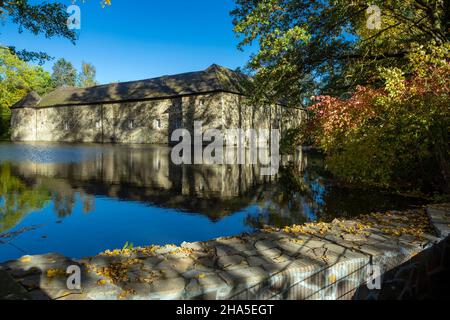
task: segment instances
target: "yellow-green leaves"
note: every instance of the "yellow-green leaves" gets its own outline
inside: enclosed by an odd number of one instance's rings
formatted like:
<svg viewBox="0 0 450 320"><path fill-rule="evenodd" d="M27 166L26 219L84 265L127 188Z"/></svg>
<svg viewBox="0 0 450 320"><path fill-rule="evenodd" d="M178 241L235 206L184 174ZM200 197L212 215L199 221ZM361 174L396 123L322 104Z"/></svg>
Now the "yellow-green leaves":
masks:
<svg viewBox="0 0 450 320"><path fill-rule="evenodd" d="M398 96L405 88L405 82L404 84L405 79L403 71L400 69L395 67L393 68L385 68L381 67L379 70L381 78L385 80L385 88L388 93L390 97L394 98Z"/></svg>
<svg viewBox="0 0 450 320"><path fill-rule="evenodd" d="M9 48L4 47L0 47L0 109L8 109L31 91L35 91L39 94L43 94L50 90L51 86L51 79L50 74L45 71L41 66L33 66L21 60L11 52Z"/></svg>

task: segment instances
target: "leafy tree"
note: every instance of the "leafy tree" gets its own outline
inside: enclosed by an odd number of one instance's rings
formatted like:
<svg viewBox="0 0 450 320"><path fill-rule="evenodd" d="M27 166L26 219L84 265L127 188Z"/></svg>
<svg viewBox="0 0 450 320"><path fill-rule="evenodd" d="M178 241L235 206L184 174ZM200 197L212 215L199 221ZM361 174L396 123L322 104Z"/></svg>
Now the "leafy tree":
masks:
<svg viewBox="0 0 450 320"><path fill-rule="evenodd" d="M25 29L36 35L43 34L48 38L58 36L66 38L75 44L76 34L74 31L67 28L67 20L70 16L66 11L66 5L55 1L50 2L44 1L37 3L30 4L29 0L18 0L14 1L4 0L0 0L0 20L6 20L6 15L14 23L18 25L20 33ZM34 61L40 64L52 59L49 55L43 52L32 52L25 49L19 50L12 46L10 46L11 51L24 61ZM102 0L100 4L104 7L111 4L110 0ZM76 4L76 0L72 1Z"/></svg>
<svg viewBox="0 0 450 320"><path fill-rule="evenodd" d="M253 90L255 102L274 102L287 97L289 105L312 104L310 96L315 94L315 105L309 109L310 117L302 139L312 137L317 145L326 152L328 168L337 176L349 181L356 181L393 187L419 188L424 191L437 190L449 192L449 95L449 67L450 5L448 0L385 0L357 1L331 0L326 1L304 0L237 0L234 15L235 32L242 37L240 48L257 41L258 50L247 66L254 75ZM376 5L381 14L381 25L376 28L369 27L371 5ZM296 133L292 131L291 141L296 141Z"/></svg>
<svg viewBox="0 0 450 320"><path fill-rule="evenodd" d="M9 113L9 108L31 91L35 91L39 94L44 94L52 89L50 74L44 70L41 66L33 66L21 60L6 47L0 47L0 110L4 113Z"/></svg>
<svg viewBox="0 0 450 320"><path fill-rule="evenodd" d="M410 68L416 70L413 74L406 77L400 69L395 68L379 70L384 80L384 88L375 88L359 86L349 99L344 99L328 96L319 96L314 99L318 102L311 107L312 113L306 135L311 135L316 139L316 143L326 152L328 168L336 175L347 180L373 183L384 186L413 189L419 188L423 191L450 191L450 153L449 149L450 115L449 103L450 85L450 63L448 59L450 45L431 48L419 48L408 55ZM435 53L427 56L426 51Z"/></svg>
<svg viewBox="0 0 450 320"><path fill-rule="evenodd" d="M78 78L78 83L79 87L89 87L94 86L98 84L95 79L96 75L96 69L92 64L84 62L82 62L82 68Z"/></svg>
<svg viewBox="0 0 450 320"><path fill-rule="evenodd" d="M56 88L63 87L72 87L76 86L77 78L77 70L73 67L72 63L62 58L55 62L53 68L52 79L53 83Z"/></svg>
<svg viewBox="0 0 450 320"><path fill-rule="evenodd" d="M7 17L14 23L17 24L20 32L26 29L36 35L41 34L48 38L58 36L66 38L75 44L76 35L73 31L68 29L66 23L69 16L66 10L66 5L55 2L43 2L30 4L29 0L20 0L14 1L4 0L0 0L0 19ZM11 47L11 50L24 60L28 62L32 60L42 62L51 58L43 52L32 52L25 50L16 51L15 47Z"/></svg>
<svg viewBox="0 0 450 320"><path fill-rule="evenodd" d="M450 29L449 6L448 0L357 0L353 1L343 0L236 0L236 7L232 14L234 18L235 32L242 37L241 48L254 42L258 44L258 51L252 58L248 65L249 71L255 74L254 91L254 99L274 102L282 98L289 98L290 104L295 105L306 103L310 95L317 92L339 94L351 91L358 85L379 84L380 80L378 72L379 67L397 67L403 70L407 62L404 55L417 45L432 43L442 45L448 41ZM381 29L371 29L367 27L368 17L367 10L370 5L377 5L381 11Z"/></svg>

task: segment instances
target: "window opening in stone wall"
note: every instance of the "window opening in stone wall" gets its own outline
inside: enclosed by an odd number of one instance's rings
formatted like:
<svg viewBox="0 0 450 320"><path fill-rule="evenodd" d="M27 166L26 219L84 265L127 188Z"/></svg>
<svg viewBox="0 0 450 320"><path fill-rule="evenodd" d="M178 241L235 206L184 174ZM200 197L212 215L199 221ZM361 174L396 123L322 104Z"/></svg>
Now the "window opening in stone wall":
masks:
<svg viewBox="0 0 450 320"><path fill-rule="evenodd" d="M155 129L160 129L161 127L161 121L160 119L156 119L155 118L154 123L153 125Z"/></svg>

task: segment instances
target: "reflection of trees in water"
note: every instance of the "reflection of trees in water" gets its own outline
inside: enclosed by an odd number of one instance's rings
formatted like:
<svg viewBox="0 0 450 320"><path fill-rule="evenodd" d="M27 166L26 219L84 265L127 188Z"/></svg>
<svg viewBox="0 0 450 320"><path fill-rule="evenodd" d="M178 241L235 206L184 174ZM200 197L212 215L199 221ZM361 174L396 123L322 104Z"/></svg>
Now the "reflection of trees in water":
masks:
<svg viewBox="0 0 450 320"><path fill-rule="evenodd" d="M2 163L0 166L0 233L8 230L12 228L16 225L29 213L43 208L50 199L50 193L46 188L40 187L30 187L26 185L26 183L15 176L11 172L11 165L8 163Z"/></svg>
<svg viewBox="0 0 450 320"><path fill-rule="evenodd" d="M280 169L277 183L258 197L257 201L261 213L257 215L249 215L246 219L246 224L252 227L257 228L267 225L282 227L287 225L300 224L311 220L330 221L337 217L352 217L360 214L378 211L385 211L395 209L404 209L409 207L413 204L420 204L422 200L386 193L381 190L344 187L336 183L325 169L322 155L316 153L307 153L308 162L307 166L298 166L296 162L290 162Z"/></svg>
<svg viewBox="0 0 450 320"><path fill-rule="evenodd" d="M324 190L321 179L308 171L304 171L294 162L289 162L280 169L277 183L271 186L259 196L257 202L260 208L261 214L254 216L247 216L246 224L258 229L264 225L268 225L281 227L287 225L302 223L314 218L320 210L320 199Z"/></svg>
<svg viewBox="0 0 450 320"><path fill-rule="evenodd" d="M137 201L154 206L176 209L183 212L199 213L209 217L213 222L246 208L259 208L258 214L251 214L247 219L246 224L257 228L266 225L282 226L301 223L310 220L331 220L338 216L348 216L377 210L399 208L397 201L392 201L392 197L369 190L344 189L335 184L324 168L323 156L316 152L298 150L296 154L281 159L282 166L276 180L260 176L258 167L249 165L205 166L200 165L176 166L171 163L169 149L149 148L112 147L104 146L81 162L35 163L31 161L19 161L10 165L0 164L3 171L0 205L2 208L0 220L0 230L13 227L25 214L43 207L46 201L53 200L55 214L60 217L65 217L73 213L76 204L79 203L83 212L87 213L95 210L95 197L100 196L129 201ZM409 199L403 202L411 203Z"/></svg>
<svg viewBox="0 0 450 320"><path fill-rule="evenodd" d="M80 197L82 203L83 213L87 214L95 210L95 198L92 196L85 193L82 193L81 192Z"/></svg>
<svg viewBox="0 0 450 320"><path fill-rule="evenodd" d="M58 217L63 218L69 216L73 213L74 208L77 201L77 196L79 197L78 199L81 203L82 211L86 214L95 210L95 200L94 196L88 194L81 190L74 188L69 184L63 181L58 181L50 179L40 183L44 185L50 190L51 194L51 198L53 202L54 206L54 212Z"/></svg>
<svg viewBox="0 0 450 320"><path fill-rule="evenodd" d="M75 194L72 192L67 193L67 192L62 191L60 192L52 192L52 200L54 204L54 209L57 215L61 218L69 216L72 212L74 207L75 201Z"/></svg>
<svg viewBox="0 0 450 320"><path fill-rule="evenodd" d="M57 216L62 218L72 214L76 201L77 192L71 187L65 184L58 183L53 180L44 180L40 179L34 183L31 183L25 179L24 180L13 174L11 163L0 163L0 233L10 230L18 224L27 214L44 208L52 200L54 204L54 211ZM95 209L95 200L93 196L80 192L80 199L84 213L89 213Z"/></svg>

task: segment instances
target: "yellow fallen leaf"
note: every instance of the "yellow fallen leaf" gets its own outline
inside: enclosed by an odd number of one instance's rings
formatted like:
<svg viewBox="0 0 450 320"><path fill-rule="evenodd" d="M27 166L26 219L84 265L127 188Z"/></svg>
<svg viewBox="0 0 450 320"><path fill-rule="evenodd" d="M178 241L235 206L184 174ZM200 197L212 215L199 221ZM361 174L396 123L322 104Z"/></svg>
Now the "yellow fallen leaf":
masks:
<svg viewBox="0 0 450 320"><path fill-rule="evenodd" d="M46 272L46 274L48 278L52 278L60 276L65 276L66 274L65 270L57 269L48 269Z"/></svg>
<svg viewBox="0 0 450 320"><path fill-rule="evenodd" d="M20 262L25 263L27 263L31 261L31 258L29 257L22 257L20 260Z"/></svg>
<svg viewBox="0 0 450 320"><path fill-rule="evenodd" d="M201 279L205 278L206 275L203 273L202 273L198 275L198 278Z"/></svg>
<svg viewBox="0 0 450 320"><path fill-rule="evenodd" d="M103 279L100 280L99 281L98 279L97 284L101 286L105 285L107 281Z"/></svg>

